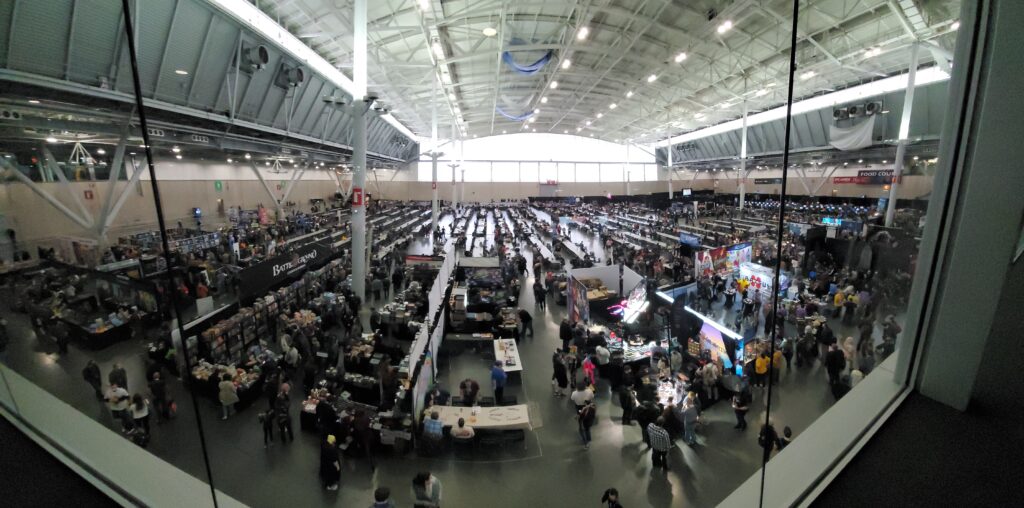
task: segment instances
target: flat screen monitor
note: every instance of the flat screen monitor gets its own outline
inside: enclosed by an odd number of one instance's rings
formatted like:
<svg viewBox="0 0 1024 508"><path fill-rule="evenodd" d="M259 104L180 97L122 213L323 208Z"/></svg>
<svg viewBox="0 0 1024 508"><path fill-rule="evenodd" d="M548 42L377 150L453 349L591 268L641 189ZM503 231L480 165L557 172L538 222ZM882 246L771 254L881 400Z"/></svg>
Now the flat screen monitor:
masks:
<svg viewBox="0 0 1024 508"><path fill-rule="evenodd" d="M692 189L688 188L682 190L682 195L685 196L691 196L692 194Z"/></svg>

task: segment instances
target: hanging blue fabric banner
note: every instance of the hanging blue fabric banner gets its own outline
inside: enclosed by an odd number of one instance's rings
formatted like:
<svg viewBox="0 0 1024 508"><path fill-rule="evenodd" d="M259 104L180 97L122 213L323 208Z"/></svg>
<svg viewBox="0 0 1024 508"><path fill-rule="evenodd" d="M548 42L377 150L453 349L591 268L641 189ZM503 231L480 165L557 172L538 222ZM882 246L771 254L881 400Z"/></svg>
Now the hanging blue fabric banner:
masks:
<svg viewBox="0 0 1024 508"><path fill-rule="evenodd" d="M524 65L517 64L509 51L504 51L502 54L502 59L509 67L518 72L525 75L533 75L540 71L551 59L553 55L553 50L548 50L543 57L530 64Z"/></svg>
<svg viewBox="0 0 1024 508"><path fill-rule="evenodd" d="M513 115L506 112L500 107L496 107L495 109L498 113L507 118L514 121L525 121L535 114L531 111L518 116Z"/></svg>

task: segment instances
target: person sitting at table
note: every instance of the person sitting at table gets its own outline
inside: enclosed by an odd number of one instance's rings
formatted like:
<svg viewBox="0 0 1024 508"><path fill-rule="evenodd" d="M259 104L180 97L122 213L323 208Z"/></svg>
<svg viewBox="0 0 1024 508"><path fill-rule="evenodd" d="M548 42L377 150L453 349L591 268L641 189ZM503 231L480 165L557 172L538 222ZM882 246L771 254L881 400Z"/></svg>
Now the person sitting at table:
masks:
<svg viewBox="0 0 1024 508"><path fill-rule="evenodd" d="M456 426L449 431L453 439L469 440L474 438L475 432L473 428L465 424L464 418L459 418Z"/></svg>
<svg viewBox="0 0 1024 508"><path fill-rule="evenodd" d="M463 404L468 407L475 405L480 388L479 383L471 378L467 378L461 382L459 386Z"/></svg>
<svg viewBox="0 0 1024 508"><path fill-rule="evenodd" d="M439 414L436 410L430 413L430 418L424 421L423 426L423 436L427 438L439 440L443 437L443 424L439 418Z"/></svg>

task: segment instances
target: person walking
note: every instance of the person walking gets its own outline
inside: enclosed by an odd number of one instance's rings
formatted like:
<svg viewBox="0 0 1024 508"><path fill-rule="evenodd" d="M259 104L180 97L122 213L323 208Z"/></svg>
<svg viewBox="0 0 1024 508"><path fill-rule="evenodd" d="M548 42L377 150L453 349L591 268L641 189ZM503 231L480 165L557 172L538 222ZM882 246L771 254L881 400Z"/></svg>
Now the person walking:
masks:
<svg viewBox="0 0 1024 508"><path fill-rule="evenodd" d="M374 502L369 508L395 508L395 504L391 498L390 488L381 486L374 491Z"/></svg>
<svg viewBox="0 0 1024 508"><path fill-rule="evenodd" d="M667 454L671 446L671 440L668 432L665 428L666 423L664 417L658 417L655 422L648 424L647 429L647 433L652 451L652 468L661 467L664 471L668 471Z"/></svg>
<svg viewBox="0 0 1024 508"><path fill-rule="evenodd" d="M766 463L778 445L779 441L778 435L772 424L771 419L768 422L762 425L758 439L758 443L763 450L763 459Z"/></svg>
<svg viewBox="0 0 1024 508"><path fill-rule="evenodd" d="M585 449L589 449L589 445L591 440L591 432L590 430L594 423L596 418L596 407L592 400L587 402L579 412L578 415L578 429Z"/></svg>
<svg viewBox="0 0 1024 508"><path fill-rule="evenodd" d="M749 386L744 385L740 391L733 396L732 403L732 407L736 417L737 423L733 429L744 430L747 428L747 423L745 417L749 409L749 405L752 398L750 392Z"/></svg>
<svg viewBox="0 0 1024 508"><path fill-rule="evenodd" d="M630 386L622 385L619 389L619 402L623 412L622 415L622 425L630 425L633 418L633 410L636 406L636 397Z"/></svg>
<svg viewBox="0 0 1024 508"><path fill-rule="evenodd" d="M562 348L563 352L569 352L570 343L572 342L573 336L572 327L567 319L563 319L560 325L559 330L559 337L563 344Z"/></svg>
<svg viewBox="0 0 1024 508"><path fill-rule="evenodd" d="M112 383L109 387L106 393L105 399L113 417L121 423L123 433L128 432L132 427L132 421L128 412L131 398L127 391L116 383Z"/></svg>
<svg viewBox="0 0 1024 508"><path fill-rule="evenodd" d="M108 383L112 385L115 384L127 391L128 389L126 370L118 363L114 363L111 370L108 374Z"/></svg>
<svg viewBox="0 0 1024 508"><path fill-rule="evenodd" d="M89 360L82 372L83 378L93 389L97 398L99 399L103 399L103 394L101 390L102 380L102 375L99 367L94 360Z"/></svg>
<svg viewBox="0 0 1024 508"><path fill-rule="evenodd" d="M169 419L169 415L165 381L161 377L159 372L154 372L148 386L152 399L153 406L156 412L158 423L165 420Z"/></svg>
<svg viewBox="0 0 1024 508"><path fill-rule="evenodd" d="M229 374L223 374L222 379L218 385L218 398L221 403L223 412L222 420L226 420L233 411L234 406L239 400L237 393L237 388L233 382Z"/></svg>
<svg viewBox="0 0 1024 508"><path fill-rule="evenodd" d="M520 308L518 311L518 315L522 326L522 336L525 337L528 330L530 337L535 337L533 326L533 319L529 312L524 309Z"/></svg>
<svg viewBox="0 0 1024 508"><path fill-rule="evenodd" d="M271 408L266 411L258 414L258 420L261 425L263 431L264 449L273 444L273 429L275 421L275 413L273 408Z"/></svg>
<svg viewBox="0 0 1024 508"><path fill-rule="evenodd" d="M682 412L682 420L684 432L684 440L688 445L692 446L696 444L695 430L698 423L700 413L695 394L691 391L684 401Z"/></svg>
<svg viewBox="0 0 1024 508"><path fill-rule="evenodd" d="M830 345L825 357L825 365L828 376L829 385L834 385L839 383L841 374L846 367L847 362L844 352L839 347L834 343Z"/></svg>
<svg viewBox="0 0 1024 508"><path fill-rule="evenodd" d="M552 360L553 364L553 376L552 374L554 396L559 397L564 397L567 388L569 384L567 369L562 356L557 350L553 356Z"/></svg>
<svg viewBox="0 0 1024 508"><path fill-rule="evenodd" d="M336 437L333 435L327 435L325 439L321 444L320 466L319 471L321 481L325 489L329 491L337 491L340 478L340 458L338 449L336 443Z"/></svg>
<svg viewBox="0 0 1024 508"><path fill-rule="evenodd" d="M147 435L150 434L149 418L150 416L150 403L144 399L141 394L134 394L129 410L135 428L141 428Z"/></svg>
<svg viewBox="0 0 1024 508"><path fill-rule="evenodd" d="M441 481L428 471L417 473L412 482L412 492L414 501L413 508L437 508L441 507L442 491Z"/></svg>
<svg viewBox="0 0 1024 508"><path fill-rule="evenodd" d="M601 503L606 503L606 508L624 508L619 502L619 494L616 488L608 488L604 493L601 499Z"/></svg>
<svg viewBox="0 0 1024 508"><path fill-rule="evenodd" d="M495 405L499 406L503 405L504 399L503 395L505 386L507 382L507 373L503 370L501 361L494 361L491 371L491 377L492 387L494 391Z"/></svg>
<svg viewBox="0 0 1024 508"><path fill-rule="evenodd" d="M285 391L280 391L277 397L274 412L277 422L280 435L283 443L295 441L292 429L292 423L290 417L290 399Z"/></svg>

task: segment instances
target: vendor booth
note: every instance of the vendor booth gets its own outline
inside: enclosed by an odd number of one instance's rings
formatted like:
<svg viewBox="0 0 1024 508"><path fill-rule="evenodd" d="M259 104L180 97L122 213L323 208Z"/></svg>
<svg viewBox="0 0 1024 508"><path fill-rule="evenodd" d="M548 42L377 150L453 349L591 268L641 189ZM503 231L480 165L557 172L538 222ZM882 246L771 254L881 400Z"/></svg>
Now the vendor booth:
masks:
<svg viewBox="0 0 1024 508"><path fill-rule="evenodd" d="M608 265L573 269L569 271L570 285L574 280L583 286L570 294L570 302L574 296L582 303L582 295L586 296L587 305L593 317L618 320L627 317L625 310L630 300L621 298L622 294L634 296L635 304L630 310L635 311L645 302L639 300L646 300L646 288L643 277L629 268L622 265ZM634 292L638 285L643 286L643 295ZM630 312L630 317L637 312Z"/></svg>

